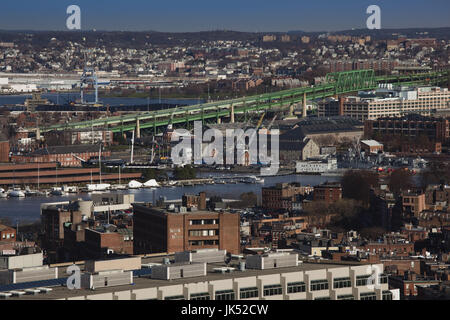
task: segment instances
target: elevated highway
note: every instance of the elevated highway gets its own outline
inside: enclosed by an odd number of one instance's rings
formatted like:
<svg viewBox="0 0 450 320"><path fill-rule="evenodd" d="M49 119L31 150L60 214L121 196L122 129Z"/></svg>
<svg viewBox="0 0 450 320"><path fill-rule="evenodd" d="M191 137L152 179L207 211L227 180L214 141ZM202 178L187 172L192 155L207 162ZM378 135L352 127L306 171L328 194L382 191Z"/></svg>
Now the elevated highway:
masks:
<svg viewBox="0 0 450 320"><path fill-rule="evenodd" d="M76 122L43 127L39 127L39 133L55 130L75 129L97 127L108 128L114 132L122 132L136 130L138 138L141 129L151 128L156 133L159 128L165 127L169 124L180 125L189 128L192 121L215 121L220 122L223 117L230 118L232 123L236 114L244 115L245 119L250 112L257 112L302 103L305 115L307 98L311 100L341 95L364 90L373 90L377 88L378 84L387 83L406 85L449 85L449 70L428 73L405 75L375 76L373 69L352 71L327 74L325 83L317 86L303 87L246 97L175 108L110 117L101 118L89 121Z"/></svg>

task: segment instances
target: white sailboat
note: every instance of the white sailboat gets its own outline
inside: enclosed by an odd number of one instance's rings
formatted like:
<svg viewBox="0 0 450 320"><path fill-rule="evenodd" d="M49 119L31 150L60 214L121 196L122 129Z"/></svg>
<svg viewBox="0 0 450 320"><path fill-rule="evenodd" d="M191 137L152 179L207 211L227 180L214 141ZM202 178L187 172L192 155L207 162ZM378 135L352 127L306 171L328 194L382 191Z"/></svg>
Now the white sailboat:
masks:
<svg viewBox="0 0 450 320"><path fill-rule="evenodd" d="M128 183L128 188L131 189L138 189L142 187L143 185L143 184L135 180L133 180Z"/></svg>
<svg viewBox="0 0 450 320"><path fill-rule="evenodd" d="M144 187L149 188L155 188L160 187L160 186L156 180L155 179L151 179L149 180L143 184Z"/></svg>
<svg viewBox="0 0 450 320"><path fill-rule="evenodd" d="M101 146L100 144L99 153L99 167L100 171L99 172L99 180L100 180L98 184L94 184L92 180L92 170L91 173L91 184L88 184L86 185L88 192L99 191L105 191L111 188L111 184L103 183L102 182L101 162Z"/></svg>
<svg viewBox="0 0 450 320"><path fill-rule="evenodd" d="M11 197L19 197L17 198L25 197L25 193L19 188L15 188L13 189L8 192L8 196Z"/></svg>
<svg viewBox="0 0 450 320"><path fill-rule="evenodd" d="M16 197L18 198L25 197L25 194L20 188L16 188L15 185L15 181L14 182L13 189L8 191L8 196L11 197ZM15 180L15 169L13 174L14 180Z"/></svg>

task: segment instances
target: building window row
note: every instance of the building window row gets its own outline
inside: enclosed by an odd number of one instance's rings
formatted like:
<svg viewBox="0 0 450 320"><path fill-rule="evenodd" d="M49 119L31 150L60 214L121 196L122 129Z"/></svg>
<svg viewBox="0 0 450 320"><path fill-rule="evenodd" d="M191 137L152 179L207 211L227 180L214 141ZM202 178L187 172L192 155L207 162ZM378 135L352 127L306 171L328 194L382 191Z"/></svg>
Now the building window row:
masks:
<svg viewBox="0 0 450 320"><path fill-rule="evenodd" d="M293 293L306 292L306 283L304 282L293 282L287 284L287 293Z"/></svg>
<svg viewBox="0 0 450 320"><path fill-rule="evenodd" d="M190 230L189 232L189 236L199 236L197 237L206 236L214 236L219 235L219 230L215 229L211 229L209 230Z"/></svg>
<svg viewBox="0 0 450 320"><path fill-rule="evenodd" d="M185 300L184 295L178 295L174 296L171 296L165 297L165 300Z"/></svg>
<svg viewBox="0 0 450 320"><path fill-rule="evenodd" d="M216 219L195 219L193 220L189 220L189 224L192 225L213 225L218 224L218 220Z"/></svg>
<svg viewBox="0 0 450 320"><path fill-rule="evenodd" d="M240 298L243 299L255 298L259 296L258 292L258 288L256 287L250 287L246 288L241 288L240 291Z"/></svg>
<svg viewBox="0 0 450 320"><path fill-rule="evenodd" d="M280 284L276 284L274 285L268 285L264 286L263 292L264 296L282 295L282 287Z"/></svg>
<svg viewBox="0 0 450 320"><path fill-rule="evenodd" d="M219 240L190 240L189 243L190 246L200 246L215 245L219 245Z"/></svg>
<svg viewBox="0 0 450 320"><path fill-rule="evenodd" d="M318 297L313 300L330 300L330 297L328 296L326 297Z"/></svg>
<svg viewBox="0 0 450 320"><path fill-rule="evenodd" d="M359 276L356 276L356 286L365 286L369 284L369 278L371 278L371 275L363 275Z"/></svg>
<svg viewBox="0 0 450 320"><path fill-rule="evenodd" d="M368 292L366 293L361 293L360 296L360 300L376 300L376 294L373 292Z"/></svg>
<svg viewBox="0 0 450 320"><path fill-rule="evenodd" d="M341 278L335 278L333 282L333 287L334 289L343 288L351 287L351 281L350 277L343 277Z"/></svg>
<svg viewBox="0 0 450 320"><path fill-rule="evenodd" d="M215 300L235 300L235 294L233 290L219 290L221 291L216 291L215 296Z"/></svg>
<svg viewBox="0 0 450 320"><path fill-rule="evenodd" d="M325 290L329 289L328 281L326 280L313 280L311 281L310 290L313 291Z"/></svg>
<svg viewBox="0 0 450 320"><path fill-rule="evenodd" d="M191 294L190 297L191 300L210 300L211 298L209 293L205 292L206 293L199 293Z"/></svg>
<svg viewBox="0 0 450 320"><path fill-rule="evenodd" d="M387 290L388 291L383 291L382 294L382 300L393 300L393 295L391 291Z"/></svg>
<svg viewBox="0 0 450 320"><path fill-rule="evenodd" d="M351 294L347 294L349 295L339 295L337 296L337 300L354 300L354 296Z"/></svg>

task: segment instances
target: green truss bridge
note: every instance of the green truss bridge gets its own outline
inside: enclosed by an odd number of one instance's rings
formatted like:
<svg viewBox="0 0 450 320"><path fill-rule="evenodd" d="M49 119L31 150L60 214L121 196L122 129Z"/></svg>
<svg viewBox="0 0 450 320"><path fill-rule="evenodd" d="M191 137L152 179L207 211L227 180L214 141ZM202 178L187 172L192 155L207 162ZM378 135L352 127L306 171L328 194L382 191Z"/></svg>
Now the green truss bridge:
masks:
<svg viewBox="0 0 450 320"><path fill-rule="evenodd" d="M297 88L252 96L169 109L146 112L136 113L119 116L101 118L89 121L77 122L38 128L40 133L55 130L59 130L98 127L108 128L114 132L122 132L136 130L139 138L141 129L149 129L156 133L159 129L171 124L189 128L192 121L214 121L220 123L222 118L229 118L233 123L235 115L240 115L247 119L247 115L252 112L262 112L269 109L284 107L296 104L303 103L303 109L305 113L306 99L318 99L365 90L372 90L382 83L387 83L407 85L449 85L449 70L418 74L392 76L375 76L374 70L358 70L354 71L331 73L327 74L325 84L314 86Z"/></svg>

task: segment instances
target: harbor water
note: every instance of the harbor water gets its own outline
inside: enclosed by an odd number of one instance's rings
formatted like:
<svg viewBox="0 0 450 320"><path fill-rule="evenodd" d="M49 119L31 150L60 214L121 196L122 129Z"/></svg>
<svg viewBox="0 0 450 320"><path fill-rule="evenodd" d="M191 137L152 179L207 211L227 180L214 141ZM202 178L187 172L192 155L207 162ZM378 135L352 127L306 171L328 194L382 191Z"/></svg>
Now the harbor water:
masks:
<svg viewBox="0 0 450 320"><path fill-rule="evenodd" d="M168 200L174 200L181 199L183 194L197 194L202 191L206 192L208 197L215 196L219 196L226 199L238 199L241 194L247 192L252 192L256 194L260 200L261 194L261 188L264 186L272 186L277 183L296 182L306 185L314 186L327 181L332 182L340 180L340 176L300 175L287 175L283 176L273 176L264 178L264 183L248 184L243 183L229 184L217 184L201 185L178 187L165 187L153 189L140 189L112 191L110 192L126 193L135 194L135 202L150 202L164 196ZM35 197L17 198L0 199L0 218L7 218L13 223L19 222L21 224L34 222L40 219L40 206L42 203L59 202L79 199L90 200L90 193L80 193L78 194L70 194L63 196Z"/></svg>

